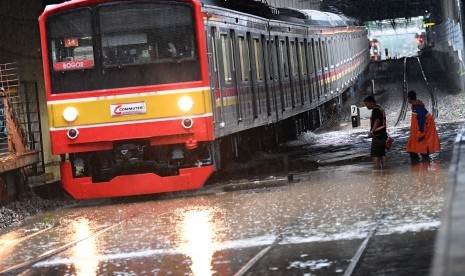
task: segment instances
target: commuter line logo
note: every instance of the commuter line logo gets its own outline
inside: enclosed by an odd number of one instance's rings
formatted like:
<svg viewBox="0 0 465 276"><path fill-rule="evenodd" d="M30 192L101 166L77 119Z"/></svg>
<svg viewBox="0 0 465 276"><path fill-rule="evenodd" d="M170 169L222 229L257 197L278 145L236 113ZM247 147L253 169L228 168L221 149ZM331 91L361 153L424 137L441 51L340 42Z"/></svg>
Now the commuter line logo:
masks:
<svg viewBox="0 0 465 276"><path fill-rule="evenodd" d="M144 102L137 102L135 103L127 103L111 104L110 107L111 116L113 117L130 115L141 114L146 114L146 103Z"/></svg>

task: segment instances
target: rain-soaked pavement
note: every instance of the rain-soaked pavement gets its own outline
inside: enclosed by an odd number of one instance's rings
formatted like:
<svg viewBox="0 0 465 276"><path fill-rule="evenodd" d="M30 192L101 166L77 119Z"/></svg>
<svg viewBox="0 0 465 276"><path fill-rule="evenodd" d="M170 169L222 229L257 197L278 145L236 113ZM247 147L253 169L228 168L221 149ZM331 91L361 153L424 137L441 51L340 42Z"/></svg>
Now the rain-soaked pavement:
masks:
<svg viewBox="0 0 465 276"><path fill-rule="evenodd" d="M42 259L27 269L13 272L25 275L234 275L263 249L270 249L244 274L257 275L343 275L359 247L372 230L373 235L360 266L355 271L355 275L426 275L430 269L435 235L440 223L440 215L443 204L443 191L448 172L453 143L461 123L438 124L442 148L441 153L433 155L433 162L410 165L408 156L404 149L408 136L408 128L393 128L388 132L396 139L392 149L388 154L388 169L374 170L369 155L370 139L366 138L366 129L355 129L317 134L305 134L300 140L284 145L280 152L262 156L248 172L261 173L270 178L293 174L295 181L282 186L224 192L220 187L225 183L208 185L199 191L132 201L124 203L89 204L85 207L69 208L35 216L18 227L0 232L0 271L42 255ZM287 161L283 169L283 155Z"/></svg>

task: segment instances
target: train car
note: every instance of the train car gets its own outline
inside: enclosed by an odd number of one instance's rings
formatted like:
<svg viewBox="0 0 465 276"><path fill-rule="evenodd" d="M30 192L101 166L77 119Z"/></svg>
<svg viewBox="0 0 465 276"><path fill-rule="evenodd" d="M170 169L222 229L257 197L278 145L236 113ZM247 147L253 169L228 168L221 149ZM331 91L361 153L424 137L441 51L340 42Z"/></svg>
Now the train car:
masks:
<svg viewBox="0 0 465 276"><path fill-rule="evenodd" d="M246 158L252 149L271 146L324 123L327 103L340 102L342 93L353 84L369 62L367 31L347 18L322 12L274 8L258 1L176 0L73 0L60 4L48 6L39 18L49 126L53 154L61 156L60 169L63 188L76 199L125 196L197 189L202 186L214 171L219 171L232 158Z"/></svg>
<svg viewBox="0 0 465 276"><path fill-rule="evenodd" d="M372 39L370 43L371 44L370 53L370 57L372 61L380 61L381 59L381 49L380 42L376 39Z"/></svg>

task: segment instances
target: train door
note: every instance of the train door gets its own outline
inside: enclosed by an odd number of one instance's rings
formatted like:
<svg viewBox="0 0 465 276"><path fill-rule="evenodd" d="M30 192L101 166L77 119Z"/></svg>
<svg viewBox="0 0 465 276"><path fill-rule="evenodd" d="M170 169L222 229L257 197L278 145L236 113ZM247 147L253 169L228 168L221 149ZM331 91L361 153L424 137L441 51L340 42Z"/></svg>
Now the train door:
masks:
<svg viewBox="0 0 465 276"><path fill-rule="evenodd" d="M219 71L220 95L220 105L222 109L223 120L226 124L226 126L231 126L230 122L233 122L237 120L237 111L236 106L237 92L234 86L233 80L233 76L232 59L230 45L230 35L229 30L225 29L220 29L220 35L219 44L217 48L218 62Z"/></svg>
<svg viewBox="0 0 465 276"><path fill-rule="evenodd" d="M308 76L307 57L307 53L306 48L307 44L306 39L302 40L298 40L298 61L300 84L301 89L300 90L302 102L302 105L310 101L310 90Z"/></svg>
<svg viewBox="0 0 465 276"><path fill-rule="evenodd" d="M305 41L305 48L306 56L307 72L308 86L309 100L311 104L315 98L314 74L313 58L312 45L312 39L307 40L309 41Z"/></svg>
<svg viewBox="0 0 465 276"><path fill-rule="evenodd" d="M315 42L315 47L314 51L315 55L316 73L318 86L318 101L323 96L324 92L324 87L323 68L321 54L320 39L318 38Z"/></svg>
<svg viewBox="0 0 465 276"><path fill-rule="evenodd" d="M331 94L335 92L335 67L334 60L335 62L334 55L334 49L333 45L334 45L332 37L327 40L327 50L328 68L329 86L329 90Z"/></svg>
<svg viewBox="0 0 465 276"><path fill-rule="evenodd" d="M335 57L335 62L336 82L336 90L338 91L342 90L341 79L341 78L342 58L340 44L341 46L341 37L337 36L334 41Z"/></svg>
<svg viewBox="0 0 465 276"><path fill-rule="evenodd" d="M250 118L254 119L253 118L252 95L250 81L249 51L246 34L242 32L237 32L238 59L237 68L239 77L237 85L241 100L241 112L243 116L242 119L245 120Z"/></svg>
<svg viewBox="0 0 465 276"><path fill-rule="evenodd" d="M258 118L260 112L261 113L259 85L258 83L263 74L259 65L258 66L259 58L258 54L259 48L259 38L254 34L249 33L248 31L247 36L247 55L249 62L249 76L250 84L251 100L253 119Z"/></svg>
<svg viewBox="0 0 465 276"><path fill-rule="evenodd" d="M328 90L328 64L327 55L326 40L327 39L324 38L320 39L320 54L322 70L322 84L323 92L322 96L327 96Z"/></svg>
<svg viewBox="0 0 465 276"><path fill-rule="evenodd" d="M280 73L278 59L278 45L279 41L278 37L270 37L270 50L269 54L270 66L270 79L272 87L273 102L275 103L277 115L276 113L277 119L279 119L279 110L284 110L281 94L280 77Z"/></svg>
<svg viewBox="0 0 465 276"><path fill-rule="evenodd" d="M299 105L301 104L301 98L299 94L300 90L299 79L299 73L297 57L297 40L291 37L289 40L289 51L290 73L290 78L292 102L292 107L294 108Z"/></svg>
<svg viewBox="0 0 465 276"><path fill-rule="evenodd" d="M237 58L239 57L238 52L239 52L238 47L238 39L234 30L230 30L230 38L232 63L233 75L232 73L233 81L233 85L236 92L236 112L237 116L236 118L237 122L242 122L243 114L242 115L243 109L242 107L243 103L242 95L240 92L240 79L241 81L240 71L237 66L240 64L240 60Z"/></svg>
<svg viewBox="0 0 465 276"><path fill-rule="evenodd" d="M278 64L280 79L280 85L281 95L282 109L285 110L292 107L292 100L290 83L289 64L288 55L287 38L282 38L280 37L278 41Z"/></svg>
<svg viewBox="0 0 465 276"><path fill-rule="evenodd" d="M309 60L309 69L310 67L312 72L311 75L312 97L312 101L314 101L318 100L319 96L319 91L318 70L318 66L317 68L318 59L316 54L317 50L316 47L314 38L311 38L310 44L309 47L310 52L309 57L312 60Z"/></svg>
<svg viewBox="0 0 465 276"><path fill-rule="evenodd" d="M221 93L221 85L219 81L220 77L219 75L218 64L217 39L219 35L218 31L216 27L212 27L209 29L207 29L207 36L208 40L207 42L209 61L211 98L212 96L213 113L215 122L215 126L221 125L219 124L224 121L223 118L222 107L220 99Z"/></svg>
<svg viewBox="0 0 465 276"><path fill-rule="evenodd" d="M270 116L276 111L276 107L274 94L275 94L273 82L273 77L271 57L271 39L267 36L262 35L261 42L262 40L263 58L262 56L264 71L264 81L265 85L266 97L267 115Z"/></svg>
<svg viewBox="0 0 465 276"><path fill-rule="evenodd" d="M264 119L268 116L269 112L269 101L267 95L265 80L264 49L263 45L264 43L264 36L259 34L255 34L252 38L251 44L253 49L251 52L253 63L252 70L254 78L254 90L256 94L257 117L258 116Z"/></svg>

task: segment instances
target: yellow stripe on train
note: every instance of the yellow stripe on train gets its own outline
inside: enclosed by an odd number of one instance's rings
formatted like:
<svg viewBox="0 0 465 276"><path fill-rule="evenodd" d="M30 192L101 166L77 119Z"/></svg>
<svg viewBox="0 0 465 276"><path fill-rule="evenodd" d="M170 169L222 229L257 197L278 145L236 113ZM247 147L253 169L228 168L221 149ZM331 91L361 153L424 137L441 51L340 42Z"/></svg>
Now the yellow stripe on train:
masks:
<svg viewBox="0 0 465 276"><path fill-rule="evenodd" d="M133 94L110 99L102 97L84 99L49 102L48 107L48 114L51 122L50 127L65 127L124 122L184 116L191 116L212 113L210 92L208 89L196 90L184 90L179 92L169 93L153 93L138 95ZM78 115L77 119L71 122L66 122L63 116L64 112L67 107L73 107L78 111ZM183 112L178 105L179 100L185 96L191 97L193 103L192 107L188 112Z"/></svg>

